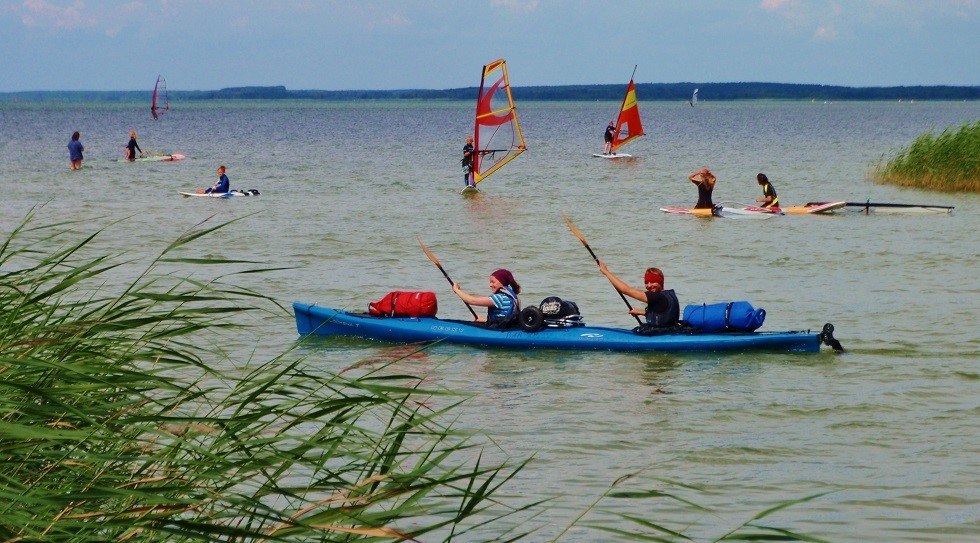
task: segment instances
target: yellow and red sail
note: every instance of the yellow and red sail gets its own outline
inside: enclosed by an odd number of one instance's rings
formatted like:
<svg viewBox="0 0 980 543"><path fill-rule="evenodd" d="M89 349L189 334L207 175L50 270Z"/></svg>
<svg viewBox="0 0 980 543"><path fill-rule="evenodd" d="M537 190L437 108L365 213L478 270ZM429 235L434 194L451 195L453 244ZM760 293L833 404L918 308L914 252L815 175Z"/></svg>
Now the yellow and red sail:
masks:
<svg viewBox="0 0 980 543"><path fill-rule="evenodd" d="M475 120L473 170L474 182L479 183L484 179L526 150L526 148L513 99L505 60L499 59L484 66L477 103Z"/></svg>
<svg viewBox="0 0 980 543"><path fill-rule="evenodd" d="M635 82L631 79L628 85L616 123L616 130L612 144L612 151L614 152L619 148L635 138L644 135L643 129L640 118L636 95Z"/></svg>

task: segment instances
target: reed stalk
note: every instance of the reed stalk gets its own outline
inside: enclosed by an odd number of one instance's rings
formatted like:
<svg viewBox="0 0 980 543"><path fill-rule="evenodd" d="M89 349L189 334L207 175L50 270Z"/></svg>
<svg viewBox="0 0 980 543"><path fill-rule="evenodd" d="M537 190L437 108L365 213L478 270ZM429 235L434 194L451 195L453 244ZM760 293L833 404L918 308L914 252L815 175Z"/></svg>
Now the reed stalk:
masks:
<svg viewBox="0 0 980 543"><path fill-rule="evenodd" d="M215 337L251 312L280 310L270 299L233 285L195 280L161 272L160 267L238 266L244 274L264 271L253 263L182 256L191 242L229 224L198 227L171 244L130 283L113 287L111 278L122 264L114 257L90 254L90 245L100 232L80 235L74 222L36 227L30 216L0 245L0 541L353 541L449 539L479 528L483 538L495 521L522 509L503 506L491 498L523 465L509 468L480 460L482 445L454 431L446 422L460 401L445 391L422 388L419 377L376 371L352 379L325 373L286 353L239 375L214 369L235 366L216 353L195 346L205 334ZM448 396L445 408L432 410L423 399ZM522 536L501 529L508 539Z"/></svg>
<svg viewBox="0 0 980 543"><path fill-rule="evenodd" d="M876 182L951 192L980 192L980 126L980 120L972 124L965 124L957 130L947 129L937 136L932 131L915 138L912 144L887 161L882 157L868 175Z"/></svg>

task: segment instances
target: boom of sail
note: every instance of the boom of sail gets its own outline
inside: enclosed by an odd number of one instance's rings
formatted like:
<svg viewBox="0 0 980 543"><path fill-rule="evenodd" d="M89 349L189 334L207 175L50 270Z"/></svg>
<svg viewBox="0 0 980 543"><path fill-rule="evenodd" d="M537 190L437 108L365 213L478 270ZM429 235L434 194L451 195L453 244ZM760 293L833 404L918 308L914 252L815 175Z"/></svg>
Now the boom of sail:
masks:
<svg viewBox="0 0 980 543"><path fill-rule="evenodd" d="M475 114L473 171L474 183L479 183L527 149L522 133L512 95L505 59L498 59L484 66L481 81Z"/></svg>

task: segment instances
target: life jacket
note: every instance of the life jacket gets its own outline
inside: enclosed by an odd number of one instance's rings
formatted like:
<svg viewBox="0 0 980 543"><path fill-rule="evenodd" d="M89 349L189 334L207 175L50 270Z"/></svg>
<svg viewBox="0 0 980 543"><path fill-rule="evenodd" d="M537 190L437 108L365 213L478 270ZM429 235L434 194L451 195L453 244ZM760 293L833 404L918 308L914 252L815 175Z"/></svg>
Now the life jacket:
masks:
<svg viewBox="0 0 980 543"><path fill-rule="evenodd" d="M505 312L495 306L488 308L487 322L489 327L494 328L506 328L516 323L521 310L520 306L520 302L516 294L509 286L505 286L498 292L510 298L513 303L509 312Z"/></svg>
<svg viewBox="0 0 980 543"><path fill-rule="evenodd" d="M647 291L647 302L646 315L647 325L655 327L669 327L674 325L679 321L680 314L679 301L673 289L654 292Z"/></svg>
<svg viewBox="0 0 980 543"><path fill-rule="evenodd" d="M779 208L778 197L774 188L770 183L766 183L762 185L763 191L763 196L766 197L772 196L772 201L768 203L764 203L761 207L768 208Z"/></svg>

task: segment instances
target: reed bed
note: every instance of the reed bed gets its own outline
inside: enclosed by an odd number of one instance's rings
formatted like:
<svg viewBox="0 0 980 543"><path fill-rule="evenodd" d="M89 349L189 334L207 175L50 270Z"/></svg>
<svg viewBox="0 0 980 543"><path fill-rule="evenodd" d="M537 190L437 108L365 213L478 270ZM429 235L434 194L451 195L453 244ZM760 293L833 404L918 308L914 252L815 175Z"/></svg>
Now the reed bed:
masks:
<svg viewBox="0 0 980 543"><path fill-rule="evenodd" d="M182 246L225 225L197 229L166 248L132 284L110 289L105 275L121 264L106 256L85 256L85 249L98 233L78 236L75 223L33 227L29 217L0 248L0 541L338 541L415 540L427 532L442 538L458 537L516 511L490 498L522 465L507 469L481 460L481 447L442 422L461 400L444 391L423 389L417 377L377 371L349 379L310 370L302 361L281 356L240 375L221 374L209 362L214 354L194 347L194 339L230 326L248 312L281 310L261 295L228 285L200 282L154 271L168 263L196 266L231 262L178 257ZM449 397L444 409L430 410L423 401L436 395ZM248 274L263 270L238 261ZM521 536L502 528L503 540Z"/></svg>
<svg viewBox="0 0 980 543"><path fill-rule="evenodd" d="M980 121L964 125L957 130L947 129L937 136L932 132L921 135L908 147L902 150L894 157L887 161L882 157L869 175L876 182L951 192L980 192Z"/></svg>
<svg viewBox="0 0 980 543"><path fill-rule="evenodd" d="M486 445L447 425L464 399L446 390L424 388L418 376L398 374L393 365L364 371L352 378L314 370L290 351L247 370L224 373L214 367L236 367L219 353L196 347L225 329L241 332L241 321L254 312L285 312L269 297L229 284L202 281L165 271L175 265L185 272L198 266L238 267L238 273L261 273L265 269L253 262L186 257L189 243L229 224L199 225L168 246L127 284L113 286L111 274L126 263L117 256L91 255L91 243L101 232L81 234L85 226L74 222L35 226L33 212L0 246L0 542L189 541L265 542L294 541L496 541L537 540L541 526L524 528L542 509L542 504L503 494L506 483L526 465L486 462ZM725 524L682 493L702 490L667 479L644 479L637 487L625 488L625 481L642 479L633 474L620 478L551 540L560 541L571 529L595 531L597 540L692 541L684 532L692 524L671 528L656 519L658 500L690 508L701 527ZM775 505L711 541L822 541L814 537L759 523L763 518L814 496Z"/></svg>

